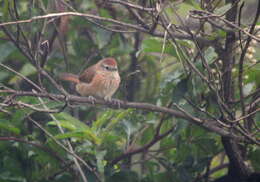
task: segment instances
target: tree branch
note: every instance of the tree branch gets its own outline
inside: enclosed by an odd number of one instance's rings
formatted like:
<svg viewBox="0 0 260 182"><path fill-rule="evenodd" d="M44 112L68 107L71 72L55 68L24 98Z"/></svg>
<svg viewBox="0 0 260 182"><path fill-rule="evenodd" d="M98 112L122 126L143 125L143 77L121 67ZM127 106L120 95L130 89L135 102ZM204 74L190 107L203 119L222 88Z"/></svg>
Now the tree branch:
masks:
<svg viewBox="0 0 260 182"><path fill-rule="evenodd" d="M155 144L156 143L168 135L174 130L175 126L173 127L164 133L160 135L155 135L151 141L145 145L139 148L132 150L128 151L125 153L115 158L111 163L111 165L113 165L126 158L132 155L145 151Z"/></svg>
<svg viewBox="0 0 260 182"><path fill-rule="evenodd" d="M126 6L130 8L136 9L144 11L149 11L147 12L151 11L155 11L157 9L153 8L148 8L141 6L129 3L130 2L127 2L119 0L108 0L109 3L115 3L120 4Z"/></svg>
<svg viewBox="0 0 260 182"><path fill-rule="evenodd" d="M131 102L122 101L118 100L120 104L120 108L118 108L118 104L112 101L111 102L98 99L96 99L95 104L101 105L105 105L112 108L117 109L125 109L132 108L150 111L155 112L159 112L169 114L177 118L181 118L186 120L192 123L200 126L209 131L211 131L225 137L231 138L237 141L244 142L252 143L246 138L241 136L235 135L233 133L222 128L213 120L204 119L200 119L195 117L176 110L170 108L162 107L147 103ZM82 104L92 104L93 100L87 97L83 97L72 95L64 95L45 93L36 93L28 91L5 90L0 90L0 93L14 94L12 95L16 96L27 96L40 97L47 98L51 100L53 100L65 102L72 102Z"/></svg>
<svg viewBox="0 0 260 182"><path fill-rule="evenodd" d="M3 138L1 135L0 140L1 141L14 141L22 143L25 143L33 146L38 148L52 156L57 160L65 164L65 162L57 153L46 147L38 143L31 142L23 139L10 136L6 137L3 136Z"/></svg>
<svg viewBox="0 0 260 182"><path fill-rule="evenodd" d="M93 19L96 20L103 21L116 24L116 25L120 25L124 28L126 27L132 29L137 30L141 32L146 33L159 37L164 37L164 33L163 32L153 31L155 32L150 32L150 30L148 30L140 26L129 23L127 23L110 18L102 17L90 14L75 12L63 12L59 13L52 13L45 15L39 16L35 16L29 19L23 20L15 21L0 23L0 27L6 26L9 25L13 25L25 23L30 23L34 21L44 19L51 18L55 18L65 16L77 16L84 17L90 19L89 21ZM198 42L203 43L207 45L212 43L213 45L214 41L203 38L198 36L192 37L190 35L183 33L173 32L171 33L175 38L179 39L183 39L192 40L195 38Z"/></svg>

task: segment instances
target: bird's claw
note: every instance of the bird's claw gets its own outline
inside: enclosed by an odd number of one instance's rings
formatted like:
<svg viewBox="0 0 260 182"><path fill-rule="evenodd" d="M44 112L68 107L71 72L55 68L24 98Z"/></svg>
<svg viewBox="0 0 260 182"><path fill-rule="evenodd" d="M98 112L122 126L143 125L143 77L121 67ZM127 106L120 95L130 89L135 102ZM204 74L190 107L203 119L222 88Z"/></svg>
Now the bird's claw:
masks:
<svg viewBox="0 0 260 182"><path fill-rule="evenodd" d="M111 103L113 105L117 105L119 110L121 107L121 101L117 99L106 98L105 96L104 100L107 102Z"/></svg>
<svg viewBox="0 0 260 182"><path fill-rule="evenodd" d="M95 104L96 100L97 99L92 96L88 96L88 97L93 105Z"/></svg>
<svg viewBox="0 0 260 182"><path fill-rule="evenodd" d="M119 110L121 107L121 101L117 99L113 99L110 101L114 104L112 105L116 105L118 108Z"/></svg>

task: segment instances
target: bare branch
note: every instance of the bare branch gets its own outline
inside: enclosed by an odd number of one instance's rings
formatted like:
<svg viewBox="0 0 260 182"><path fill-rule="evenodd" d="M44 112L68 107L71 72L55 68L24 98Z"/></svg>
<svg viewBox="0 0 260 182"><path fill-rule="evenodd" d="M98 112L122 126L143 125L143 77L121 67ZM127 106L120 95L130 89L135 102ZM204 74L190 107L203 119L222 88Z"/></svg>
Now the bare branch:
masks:
<svg viewBox="0 0 260 182"><path fill-rule="evenodd" d="M20 24L25 23L30 23L34 21L43 19L52 18L60 17L65 16L79 16L88 18L93 19L104 21L117 24L120 25L131 28L146 31L146 30L138 26L132 24L126 23L116 20L115 20L111 18L107 18L94 15L90 14L81 13L77 12L62 12L60 13L52 13L45 15L39 16L35 16L29 19L16 21L1 23L0 22L0 27L10 25Z"/></svg>
<svg viewBox="0 0 260 182"><path fill-rule="evenodd" d="M254 39L260 42L260 38L255 36L255 35L252 34L252 32L248 32L234 23L233 23L229 21L224 18L220 17L223 15L217 15L209 12L203 11L195 10L191 12L195 14L200 14L200 16L192 15L190 15L191 17L199 19L200 19L217 18L224 22L225 23L233 28L235 28L240 31L247 35L253 39ZM203 14L205 15L202 15Z"/></svg>
<svg viewBox="0 0 260 182"><path fill-rule="evenodd" d="M147 103L131 102L122 101L118 100L116 101L120 102L120 108L118 108L118 104L116 104L116 102L111 101L111 102L98 99L97 98L95 104L101 105L105 105L112 108L116 109L124 109L133 108L145 110L155 112L159 112L169 114L177 118L181 118L186 120L192 123L200 126L208 130L216 133L222 136L233 138L235 140L243 142L248 142L248 140L244 137L238 136L233 133L228 131L221 127L219 127L215 121L206 119L202 119L189 115L187 115L183 113L176 110L164 107L162 107ZM67 95L67 96L55 94L43 93L37 93L25 91L5 90L0 90L0 93L7 93L12 94L16 96L27 96L40 97L47 98L53 100L53 99L65 102L65 101L72 102L80 104L93 104L93 100L87 97L83 97L71 95Z"/></svg>
<svg viewBox="0 0 260 182"><path fill-rule="evenodd" d="M0 62L0 66L4 67L6 69L16 74L20 77L22 78L29 83L34 87L40 91L42 91L42 89L32 81L20 73L5 65L1 63Z"/></svg>
<svg viewBox="0 0 260 182"><path fill-rule="evenodd" d="M57 153L46 147L38 143L25 140L21 138L11 137L13 136L9 136L7 137L0 137L0 141L14 141L28 144L36 147L42 150L56 158L58 160L64 163L66 162L57 154Z"/></svg>
<svg viewBox="0 0 260 182"><path fill-rule="evenodd" d="M157 31L152 32L140 26L112 19L113 18L107 18L94 15L90 14L81 13L75 12L62 12L60 13L52 13L45 15L39 16L35 16L29 19L16 21L0 23L0 27L6 26L8 25L12 25L26 23L30 23L34 21L49 18L54 18L64 16L78 16L87 18L93 20L91 19L102 21L113 23L117 25L121 25L123 29L124 28L128 28L136 30L153 35L159 37L164 37L164 32L155 32ZM204 38L197 36L192 37L189 35L184 33L172 32L171 34L176 38L180 39L184 39L191 40L195 39L199 42L201 42L205 44L212 44L213 42L212 40L208 40Z"/></svg>
<svg viewBox="0 0 260 182"><path fill-rule="evenodd" d="M167 136L173 131L174 131L175 127L174 125L173 127L169 129L169 130L164 133L160 135L154 135L153 139L150 142L143 146L139 148L128 151L121 155L117 157L112 161L111 160L111 165L113 165L126 158L133 155L144 151L148 149L156 143L162 139Z"/></svg>
<svg viewBox="0 0 260 182"><path fill-rule="evenodd" d="M154 8L148 8L133 4L130 3L125 1L117 0L108 0L109 3L116 3L126 6L130 8L132 8L144 11L148 11L148 12L152 11L156 11L156 9Z"/></svg>
<svg viewBox="0 0 260 182"><path fill-rule="evenodd" d="M33 123L39 128L48 136L57 144L67 152L72 155L72 156L78 160L83 164L92 172L94 172L94 174L96 174L94 169L93 169L80 157L74 152L73 152L65 146L60 142L50 133L41 126L38 122L34 120L29 116L28 115L29 120Z"/></svg>
<svg viewBox="0 0 260 182"><path fill-rule="evenodd" d="M242 51L239 62L239 73L238 80L240 99L242 114L244 115L246 114L245 107L244 99L243 88L243 78L244 59L248 48L250 44L251 40L254 37L248 36L244 49ZM254 31L254 29L256 25L258 18L259 20L260 10L260 4L258 1L258 6L256 15L255 16L254 20L249 32L251 35ZM245 122L246 127L248 130L248 122Z"/></svg>
<svg viewBox="0 0 260 182"><path fill-rule="evenodd" d="M81 167L77 158L73 156L73 160L75 164L75 165L78 169L83 181L85 182L89 182L88 181L82 169L82 167ZM49 115L54 121L57 125L61 133L63 134L65 133L63 128L61 126L60 121L56 119L56 118L53 114L49 114ZM66 139L65 142L67 144L68 148L71 153L75 154L75 152L72 146L72 145L68 139ZM49 110L49 109L44 103L42 99L43 98L38 97L39 101L40 101L44 108L44 109ZM87 168L92 170L93 169L89 166L87 166ZM36 93L38 92L33 92ZM97 177L98 179L98 176Z"/></svg>

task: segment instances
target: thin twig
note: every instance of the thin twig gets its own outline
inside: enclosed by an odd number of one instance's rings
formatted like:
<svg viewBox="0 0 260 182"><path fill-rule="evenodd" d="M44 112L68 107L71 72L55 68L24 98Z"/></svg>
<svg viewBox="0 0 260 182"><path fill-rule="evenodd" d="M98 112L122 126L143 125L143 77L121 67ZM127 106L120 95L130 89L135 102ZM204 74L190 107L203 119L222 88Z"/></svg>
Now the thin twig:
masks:
<svg viewBox="0 0 260 182"><path fill-rule="evenodd" d="M112 19L113 18L107 18L94 15L90 14L81 13L77 12L62 12L58 13L52 13L45 15L39 16L35 16L29 19L24 20L14 21L2 23L0 23L0 27L10 25L20 24L25 23L30 23L34 21L48 18L52 18L64 16L79 16L102 21L106 21L112 23L113 23L127 27L135 29L142 29L143 31L147 31L139 26L138 26L131 24L127 23Z"/></svg>
<svg viewBox="0 0 260 182"><path fill-rule="evenodd" d="M230 26L237 29L247 35L253 39L259 41L260 43L260 38L259 38L252 34L252 32L248 32L234 23L233 23L229 21L224 18L221 17L221 15L217 15L209 12L198 10L193 10L195 11L191 11L195 14L206 14L202 16L203 15L198 16L194 15L191 14L190 16L194 18L200 19L217 18L221 20Z"/></svg>
<svg viewBox="0 0 260 182"><path fill-rule="evenodd" d="M252 115L253 115L260 111L260 108L259 108L254 111L246 115L244 115L241 117L231 122L234 123L235 123L241 120L243 120L251 116Z"/></svg>
<svg viewBox="0 0 260 182"><path fill-rule="evenodd" d="M79 16L84 17L90 19L98 20L100 21L104 21L120 25L124 28L128 27L128 28L136 30L153 35L159 37L163 37L164 35L164 33L154 31L152 32L149 30L140 26L112 19L113 18L107 18L94 15L75 12L63 12L59 13L52 13L45 15L39 16L35 16L29 19L23 20L15 21L0 23L0 27L6 26L8 25L12 25L26 23L30 23L34 21L42 19L59 17L64 16ZM172 35L179 39L186 39L191 40L193 39L189 35L182 33L180 33L172 32ZM197 36L195 38L198 42L202 42L207 45L209 44L213 44L213 41Z"/></svg>
<svg viewBox="0 0 260 182"><path fill-rule="evenodd" d="M111 161L111 165L114 165L120 161L128 157L133 155L147 150L152 146L158 142L162 139L170 134L175 128L175 126L172 127L168 130L167 131L160 135L155 135L151 141L145 145L139 148L128 151L117 157Z"/></svg>
<svg viewBox="0 0 260 182"><path fill-rule="evenodd" d="M46 109L38 108L31 104L24 103L24 102L19 101L15 103L12 104L17 104L17 105L29 108L35 111L49 113L57 113L61 111L59 110L55 109L57 110Z"/></svg>
<svg viewBox="0 0 260 182"><path fill-rule="evenodd" d="M1 66L10 71L14 73L25 80L26 81L38 90L41 91L42 91L42 89L32 81L20 73L5 65L1 63L0 62L0 66Z"/></svg>
<svg viewBox="0 0 260 182"><path fill-rule="evenodd" d="M21 138L11 137L13 136L4 137L6 136L1 136L0 139L0 141L14 141L28 144L36 147L44 151L50 155L54 156L56 159L64 163L66 162L56 153L50 149L38 143L33 142L25 140Z"/></svg>
<svg viewBox="0 0 260 182"><path fill-rule="evenodd" d="M155 11L157 9L153 8L148 8L133 4L130 3L126 1L118 0L108 0L109 3L116 3L126 6L130 8L132 8L144 11L149 11L147 12L151 11Z"/></svg>
<svg viewBox="0 0 260 182"><path fill-rule="evenodd" d="M76 166L78 169L83 181L85 182L89 182L88 181L79 163L77 158L75 157L73 157L74 162ZM60 121L56 119L56 118L53 114L49 114L49 115L52 119L57 124L58 128L63 135L65 133L62 127L61 126ZM69 140L66 139L65 141L68 146L69 150L71 153L75 154L75 152ZM49 108L44 104L43 100L39 97L38 98L41 103L42 103L43 107L47 110L49 110ZM91 169L90 166L87 166L87 167Z"/></svg>
<svg viewBox="0 0 260 182"><path fill-rule="evenodd" d="M38 122L33 119L28 115L28 119L33 123L39 128L49 137L57 144L67 152L77 159L78 160L87 167L90 171L95 173L94 169L91 168L83 159L73 152L72 152L65 146L60 142L50 133L41 126Z"/></svg>
<svg viewBox="0 0 260 182"><path fill-rule="evenodd" d="M246 41L246 45L245 45L243 50L242 51L239 62L239 73L238 80L240 99L241 103L242 115L245 115L245 105L244 101L243 86L243 69L244 59L248 48L250 44L250 42L252 38L253 37L249 36L248 37ZM255 16L254 20L249 32L251 35L254 31L254 29L258 20L260 13L260 2L258 2L257 12ZM248 129L248 124L249 123L245 122L245 126L246 124L247 126L246 128Z"/></svg>

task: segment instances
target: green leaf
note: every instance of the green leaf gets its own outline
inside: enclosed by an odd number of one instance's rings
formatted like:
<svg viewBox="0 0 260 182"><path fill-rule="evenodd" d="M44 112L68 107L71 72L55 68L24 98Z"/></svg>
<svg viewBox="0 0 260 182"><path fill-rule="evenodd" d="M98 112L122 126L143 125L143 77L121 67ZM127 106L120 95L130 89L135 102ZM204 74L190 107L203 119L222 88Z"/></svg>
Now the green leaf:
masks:
<svg viewBox="0 0 260 182"><path fill-rule="evenodd" d="M95 130L98 130L102 128L103 126L104 128L104 125L108 123L115 112L113 110L109 110L101 114L93 124L92 128Z"/></svg>
<svg viewBox="0 0 260 182"><path fill-rule="evenodd" d="M98 138L96 134L92 130L91 128L82 122L68 114L64 112L56 114L54 114L54 115L62 127L67 129L71 131L63 134L59 134L54 137L57 137L59 139L63 139L73 137L80 139L87 139L96 144L100 144L101 142L100 138ZM57 126L57 121L52 121L48 122L48 125L52 125Z"/></svg>
<svg viewBox="0 0 260 182"><path fill-rule="evenodd" d="M57 120L61 122L61 124L63 123L67 123L64 125L70 127L67 129L71 128L71 130L81 129L85 129L89 130L90 129L89 126L88 126L84 123L80 121L76 118L72 116L67 113L63 112L59 113L53 115L55 116Z"/></svg>
<svg viewBox="0 0 260 182"><path fill-rule="evenodd" d="M150 140L151 141L154 136L154 130L152 125L150 126L146 129L145 130L142 135L142 137L140 141L140 144L143 145L147 144Z"/></svg>
<svg viewBox="0 0 260 182"><path fill-rule="evenodd" d="M255 85L254 83L249 83L243 86L243 92L245 96L250 94L252 91Z"/></svg>
<svg viewBox="0 0 260 182"><path fill-rule="evenodd" d="M193 9L201 10L201 9L198 3L196 2L193 1L195 0L190 0L188 1L184 1L186 2L182 3L178 6L177 13L179 17L187 17L187 15L188 15L190 11L195 10ZM179 19L174 16L173 15L173 19L176 21L172 21L172 23L176 23L180 24L180 23Z"/></svg>
<svg viewBox="0 0 260 182"><path fill-rule="evenodd" d="M113 37L110 42L109 45L106 50L107 50L108 53L107 54L111 56L122 55L130 54L134 49L133 48L131 44L129 43L131 42L127 42L123 39L122 41L122 36L121 36L118 34L114 34Z"/></svg>
<svg viewBox="0 0 260 182"><path fill-rule="evenodd" d="M99 49L101 49L108 44L111 38L112 33L106 30L98 28L95 29L97 30L95 30L97 34L96 37L96 41Z"/></svg>
<svg viewBox="0 0 260 182"><path fill-rule="evenodd" d="M36 73L36 69L32 64L28 63L26 63L19 72L24 76L26 77ZM15 75L9 82L9 84L13 84L17 82L18 81L22 80L24 78L19 77L21 76Z"/></svg>
<svg viewBox="0 0 260 182"><path fill-rule="evenodd" d="M182 99L183 99L184 96L188 90L188 82L189 78L184 78L186 79L182 79L176 86L173 91L172 100L177 103Z"/></svg>
<svg viewBox="0 0 260 182"><path fill-rule="evenodd" d="M125 132L127 136L127 141L130 141L130 138L134 132L136 132L138 128L139 127L135 125L137 124L130 122L132 121L126 120L122 123L123 125L123 127Z"/></svg>
<svg viewBox="0 0 260 182"><path fill-rule="evenodd" d="M10 75L10 72L6 72L2 71L0 73L0 83L3 83L6 78Z"/></svg>
<svg viewBox="0 0 260 182"><path fill-rule="evenodd" d="M180 179L180 181L188 182L193 180L191 180L192 178L191 174L186 167L179 167L177 171L178 176Z"/></svg>
<svg viewBox="0 0 260 182"><path fill-rule="evenodd" d="M208 64L214 63L212 62L215 61L217 57L217 55L214 49L215 48L210 47L209 48L205 50L205 57L207 61Z"/></svg>
<svg viewBox="0 0 260 182"><path fill-rule="evenodd" d="M4 0L4 5L2 9L1 7L3 14L3 19L6 20L7 20L8 15L9 1L9 0ZM10 2L11 2L12 1L10 1Z"/></svg>
<svg viewBox="0 0 260 182"><path fill-rule="evenodd" d="M26 182L26 179L25 178L20 176L14 175L14 172L13 174L7 171L8 172L0 172L0 178L2 182Z"/></svg>
<svg viewBox="0 0 260 182"><path fill-rule="evenodd" d="M111 120L110 121L107 127L106 128L107 131L109 131L113 129L117 123L123 120L123 118L125 118L128 114L134 110L135 109L126 109L128 110L123 110L117 114L118 115Z"/></svg>
<svg viewBox="0 0 260 182"><path fill-rule="evenodd" d="M77 130L77 127L68 121L66 120L59 120L57 121L51 121L47 123L47 125L52 126L58 126L57 122L59 122L60 126L67 129L72 131Z"/></svg>
<svg viewBox="0 0 260 182"><path fill-rule="evenodd" d="M20 129L14 126L9 122L3 119L1 119L0 122L0 129L6 131L7 131L13 134L18 135L20 134Z"/></svg>
<svg viewBox="0 0 260 182"><path fill-rule="evenodd" d="M226 12L231 8L231 3L230 3L228 4L227 4L221 7L216 9L214 12L215 14L220 15L221 15Z"/></svg>
<svg viewBox="0 0 260 182"><path fill-rule="evenodd" d="M22 165L17 157L18 156L7 155L3 157L1 161L1 165L4 167L5 171L7 171L12 174L15 174L15 176L9 175L5 176L7 179L11 177L14 178L18 178L16 177L22 176L23 170L21 165Z"/></svg>
<svg viewBox="0 0 260 182"><path fill-rule="evenodd" d="M24 118L29 114L30 114L31 111L28 109L22 109L16 110L18 109L12 109L14 110L10 110L13 112L11 118L8 118L8 120L10 120L13 125L14 123L16 127L19 127L17 128L23 127L24 124L23 123Z"/></svg>
<svg viewBox="0 0 260 182"><path fill-rule="evenodd" d="M112 176L107 179L106 182L123 182L121 181L128 182L139 182L138 175L137 173L133 171L129 171L125 170L126 171L121 171L116 173Z"/></svg>
<svg viewBox="0 0 260 182"><path fill-rule="evenodd" d="M96 155L97 163L97 167L99 172L103 174L104 172L104 168L106 164L106 161L104 160L105 154L106 156L107 151L98 151Z"/></svg>
<svg viewBox="0 0 260 182"><path fill-rule="evenodd" d="M251 162L252 162L253 168L254 166L255 171L259 171L260 169L260 149L258 149L260 148L256 149L249 153L249 157Z"/></svg>
<svg viewBox="0 0 260 182"><path fill-rule="evenodd" d="M32 64L28 63L24 65L20 71L21 74L25 76L28 76L33 74L36 73L37 70L36 69Z"/></svg>
<svg viewBox="0 0 260 182"><path fill-rule="evenodd" d="M257 87L259 87L260 85L260 64L258 64L253 67L247 70L244 74L244 75L248 77L248 78L244 80L244 82L245 84L255 82Z"/></svg>
<svg viewBox="0 0 260 182"><path fill-rule="evenodd" d="M147 39L143 41L142 48L143 52L148 53L162 53L163 49L163 41L161 39L155 38L149 38L151 39ZM165 49L163 53L165 53L171 55L175 57L177 57L177 54L175 48L168 42L166 42L165 45Z"/></svg>
<svg viewBox="0 0 260 182"><path fill-rule="evenodd" d="M0 44L0 56L1 54L0 58L0 62L6 61L5 60L12 52L16 50L16 48L11 42L8 42Z"/></svg>
<svg viewBox="0 0 260 182"><path fill-rule="evenodd" d="M101 142L100 138L97 137L92 131L88 130L78 130L76 131L68 132L55 135L55 138L60 139L75 138L83 140L87 139L88 140L95 144L99 145Z"/></svg>
<svg viewBox="0 0 260 182"><path fill-rule="evenodd" d="M199 5L198 1L192 0L188 0L183 3L186 4L186 3L192 5L193 10L194 8L200 10L201 10L200 3Z"/></svg>

